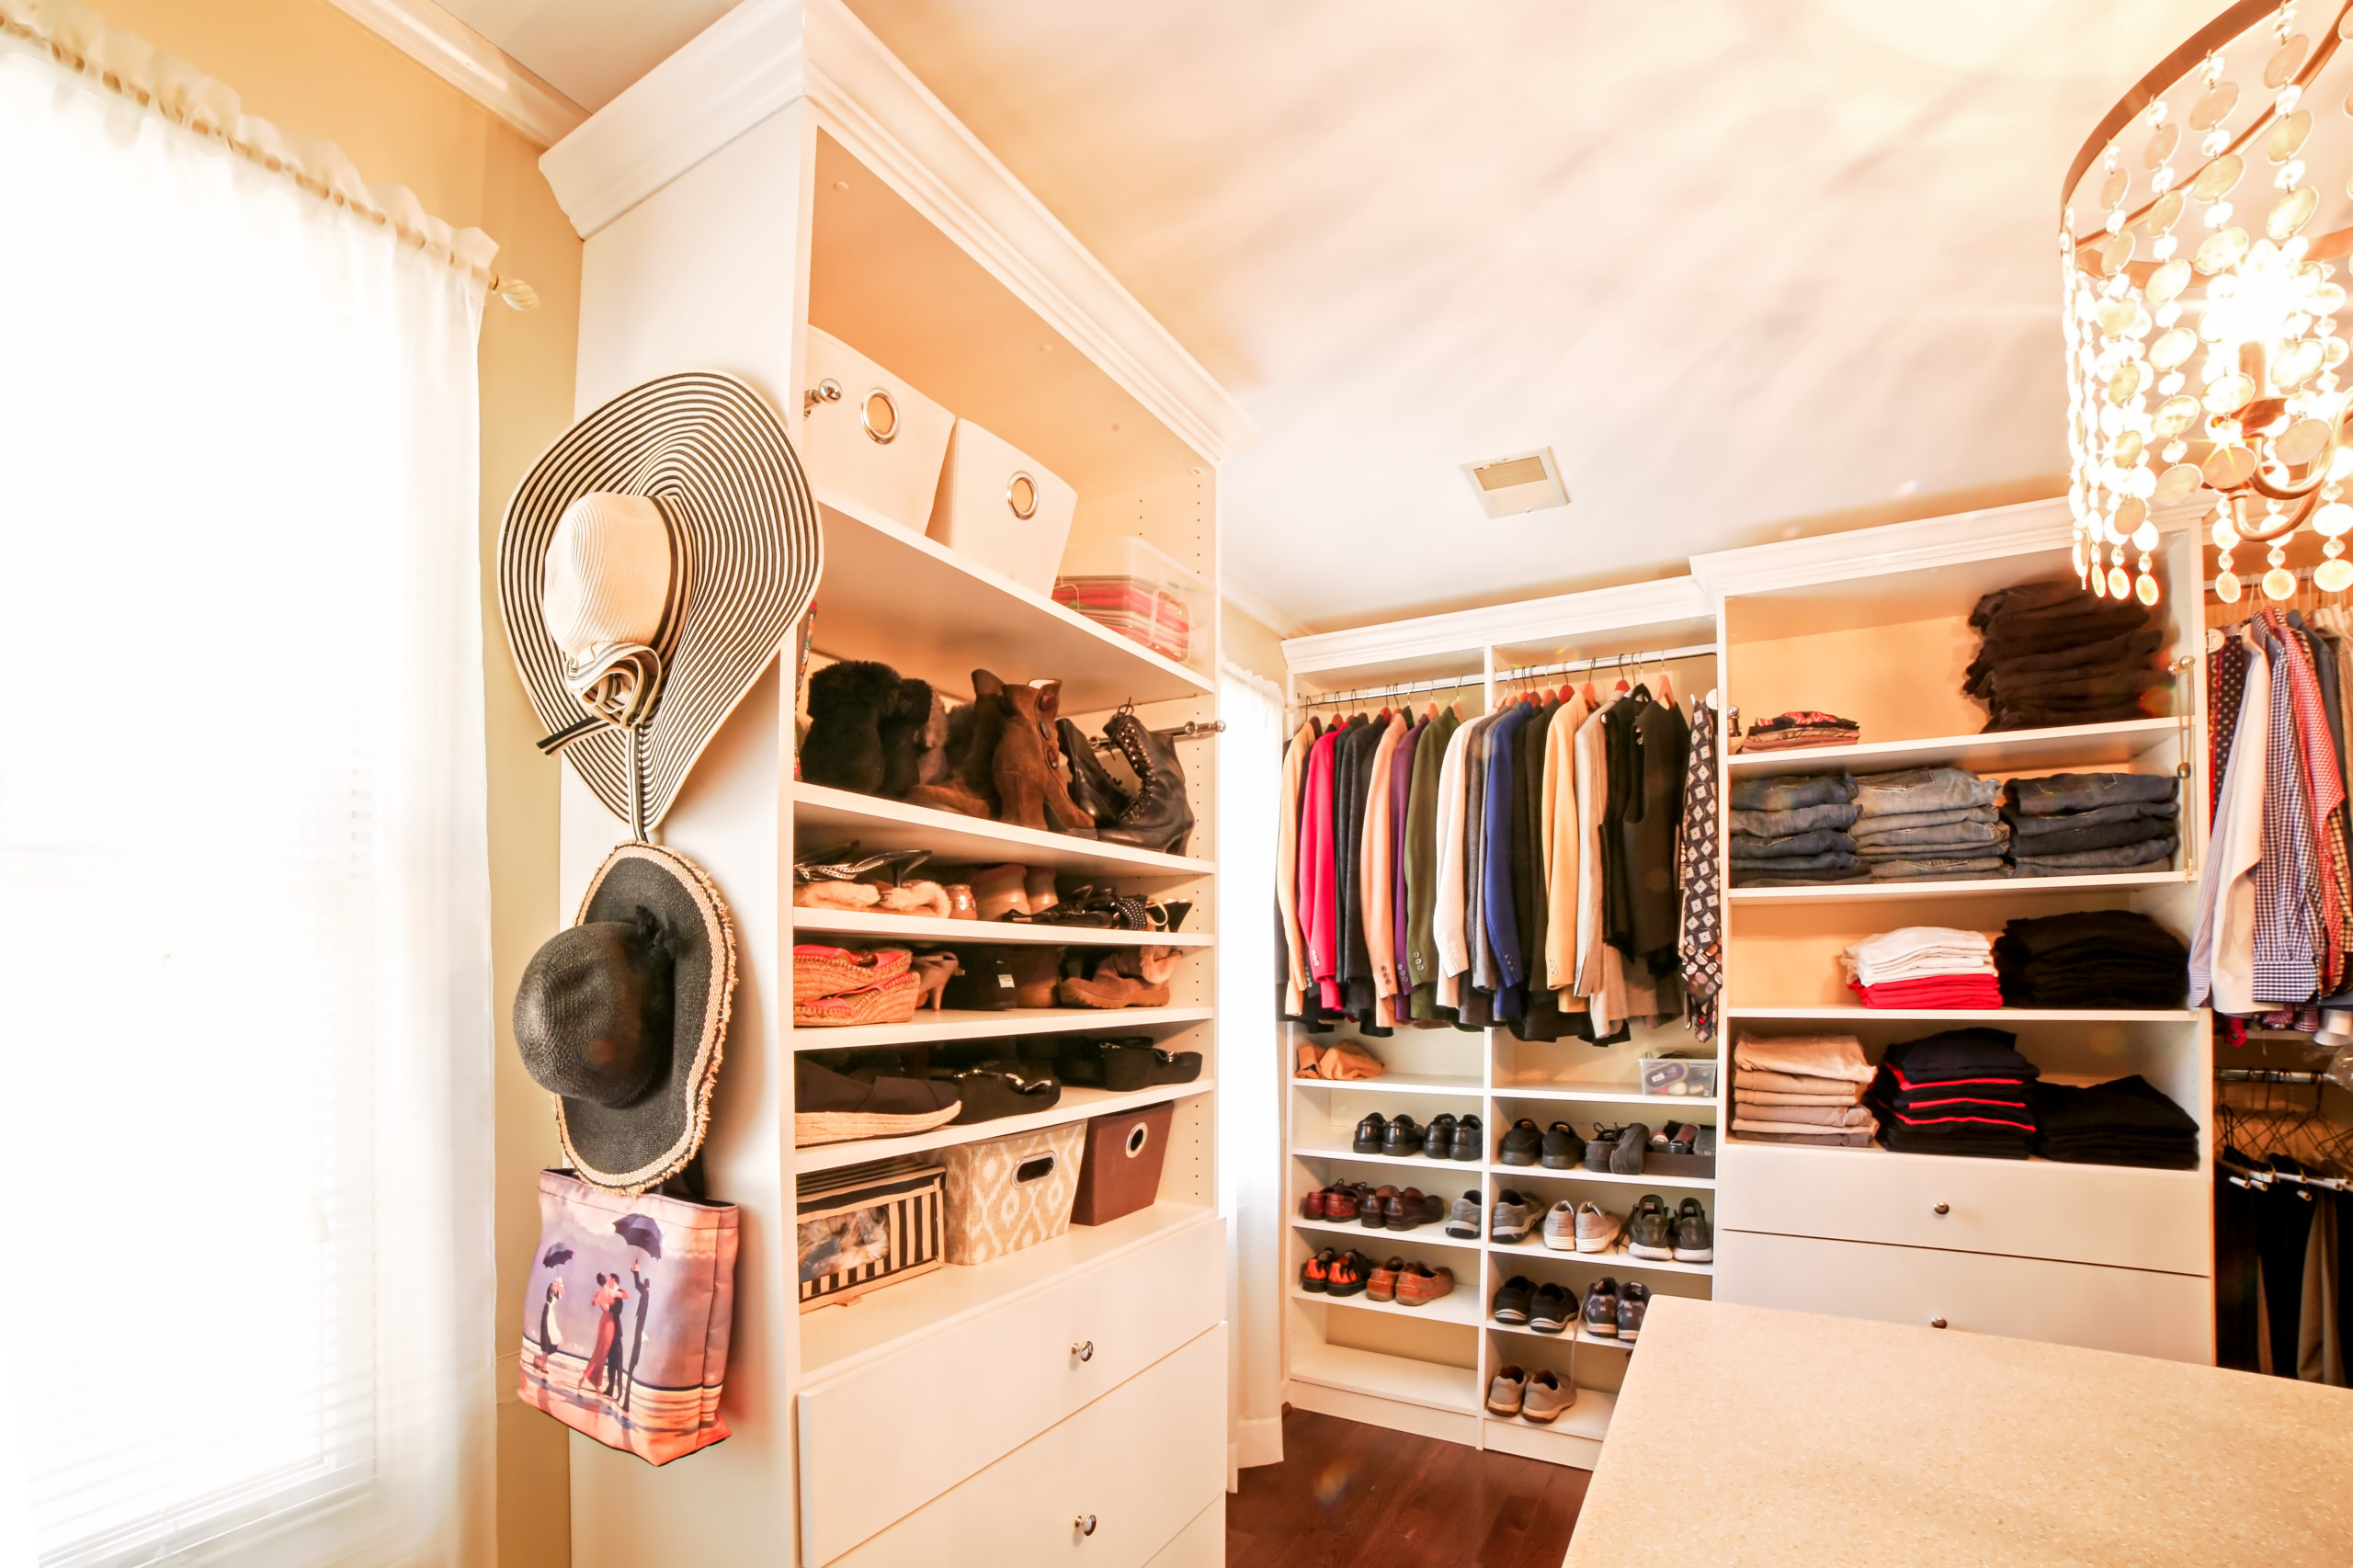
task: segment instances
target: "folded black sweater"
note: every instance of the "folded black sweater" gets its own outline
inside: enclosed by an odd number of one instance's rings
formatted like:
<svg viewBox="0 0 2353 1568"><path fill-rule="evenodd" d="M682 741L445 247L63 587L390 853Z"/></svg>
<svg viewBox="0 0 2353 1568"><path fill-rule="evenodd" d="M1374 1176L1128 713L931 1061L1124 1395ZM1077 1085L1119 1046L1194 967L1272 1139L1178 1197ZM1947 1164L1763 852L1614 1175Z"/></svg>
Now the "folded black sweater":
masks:
<svg viewBox="0 0 2353 1568"><path fill-rule="evenodd" d="M1990 1028L1977 1027L1948 1030L1889 1046L1883 1055L1883 1065L1893 1072L1897 1087L1968 1078L2019 1080L2038 1078L2040 1069L2015 1050L2016 1034Z"/></svg>

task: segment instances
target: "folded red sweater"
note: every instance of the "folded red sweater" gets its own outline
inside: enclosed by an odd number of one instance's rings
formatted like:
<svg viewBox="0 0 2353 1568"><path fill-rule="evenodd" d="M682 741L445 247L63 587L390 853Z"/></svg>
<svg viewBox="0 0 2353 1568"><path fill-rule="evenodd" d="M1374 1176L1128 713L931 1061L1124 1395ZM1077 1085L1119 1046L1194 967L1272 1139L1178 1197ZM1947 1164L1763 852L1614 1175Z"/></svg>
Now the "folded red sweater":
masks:
<svg viewBox="0 0 2353 1568"><path fill-rule="evenodd" d="M1867 1007L1895 1009L1935 1008L1969 1009L1994 1009L2003 1005L1997 979L1990 975L1932 977L1865 986L1848 983Z"/></svg>

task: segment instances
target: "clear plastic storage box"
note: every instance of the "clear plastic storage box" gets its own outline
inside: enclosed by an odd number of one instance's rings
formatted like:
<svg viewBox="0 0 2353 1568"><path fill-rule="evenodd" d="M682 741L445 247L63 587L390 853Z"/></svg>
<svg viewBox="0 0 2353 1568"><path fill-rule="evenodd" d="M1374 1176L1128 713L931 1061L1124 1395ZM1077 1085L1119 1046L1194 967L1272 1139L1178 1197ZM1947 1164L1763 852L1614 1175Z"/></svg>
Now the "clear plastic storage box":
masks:
<svg viewBox="0 0 2353 1568"><path fill-rule="evenodd" d="M1067 551L1052 594L1056 601L1175 662L1199 665L1207 655L1209 618L1213 608L1205 581L1138 536L1127 535L1094 543L1074 543Z"/></svg>

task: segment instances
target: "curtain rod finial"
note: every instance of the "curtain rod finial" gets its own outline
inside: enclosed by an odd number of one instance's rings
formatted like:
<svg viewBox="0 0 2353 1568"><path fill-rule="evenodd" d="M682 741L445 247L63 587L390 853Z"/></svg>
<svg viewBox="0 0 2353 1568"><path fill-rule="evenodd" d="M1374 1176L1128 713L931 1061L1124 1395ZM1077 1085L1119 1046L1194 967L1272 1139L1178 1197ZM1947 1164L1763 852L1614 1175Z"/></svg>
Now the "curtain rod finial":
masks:
<svg viewBox="0 0 2353 1568"><path fill-rule="evenodd" d="M491 282L492 290L510 308L518 312L528 312L538 309L541 301L535 288L523 279L495 276Z"/></svg>

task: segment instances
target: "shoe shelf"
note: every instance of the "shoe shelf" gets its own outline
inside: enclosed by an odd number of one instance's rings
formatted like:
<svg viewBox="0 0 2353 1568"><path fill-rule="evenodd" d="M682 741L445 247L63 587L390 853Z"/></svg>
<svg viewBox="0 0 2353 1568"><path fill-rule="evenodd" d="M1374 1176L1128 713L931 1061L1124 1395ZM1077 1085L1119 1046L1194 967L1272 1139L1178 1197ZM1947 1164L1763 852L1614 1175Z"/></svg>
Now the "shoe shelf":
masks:
<svg viewBox="0 0 2353 1568"><path fill-rule="evenodd" d="M1825 1004L1817 1006L1728 1007L1723 1011L1726 1021L1782 1019L1854 1022L1875 1019L1904 1021L1928 1020L2119 1023L2188 1023L2200 1021L2204 1015L2197 1009L2052 1009L2031 1008L1967 1009L1885 1009L1849 1005Z"/></svg>
<svg viewBox="0 0 2353 1568"><path fill-rule="evenodd" d="M1419 1307L1406 1306L1393 1301L1386 1302L1370 1301L1365 1293L1338 1297L1324 1293L1308 1292L1293 1283L1290 1292L1295 1300L1341 1308L1402 1315L1467 1327L1481 1326L1481 1308L1472 1290L1459 1278L1452 1292Z"/></svg>
<svg viewBox="0 0 2353 1568"><path fill-rule="evenodd" d="M1214 946L1214 937L1205 933L1135 932L1005 921L986 922L855 910L796 907L793 912L793 931L831 936L978 945L1029 944L1097 947L1166 946L1190 949Z"/></svg>
<svg viewBox="0 0 2353 1568"><path fill-rule="evenodd" d="M1497 1100L1525 1099L1578 1103L1648 1105L1668 1112L1679 1107L1715 1107L1719 1102L1716 1096L1646 1095L1638 1089L1596 1085L1590 1087L1552 1081L1530 1083L1497 1082L1491 1092Z"/></svg>
<svg viewBox="0 0 2353 1568"><path fill-rule="evenodd" d="M2108 723L2002 732L1782 751L1732 754L1724 760L1731 774L1888 771L1918 767L1952 767L1990 777L2067 767L2115 767L2175 741L2182 733L2183 720L2166 717Z"/></svg>
<svg viewBox="0 0 2353 1568"><path fill-rule="evenodd" d="M1293 1380L1357 1393L1365 1393L1434 1409L1469 1415L1479 1411L1480 1396L1476 1369L1457 1367L1328 1344L1302 1345L1293 1353L1288 1375Z"/></svg>
<svg viewBox="0 0 2353 1568"><path fill-rule="evenodd" d="M1148 1243L1177 1228L1198 1222L1216 1222L1211 1207L1162 1201L1102 1226L1073 1225L1061 1235L980 1265L946 1267L912 1279L895 1281L841 1305L820 1308L800 1316L803 1367L809 1374L830 1373L853 1363L885 1358L909 1338L933 1334L949 1324L1051 1283L1070 1271Z"/></svg>
<svg viewBox="0 0 2353 1568"><path fill-rule="evenodd" d="M1358 1080L1330 1080L1318 1077L1294 1076L1291 1082L1295 1088L1381 1093L1431 1093L1478 1097L1487 1092L1482 1080L1476 1076L1387 1073L1378 1078Z"/></svg>
<svg viewBox="0 0 2353 1568"><path fill-rule="evenodd" d="M794 1051L910 1046L927 1043L1041 1034L1097 1031L1128 1033L1156 1026L1203 1022L1215 1017L1211 1007L1181 1007L1107 1009L1059 1008L919 1011L912 1022L830 1028L796 1026L790 1035Z"/></svg>
<svg viewBox="0 0 2353 1568"><path fill-rule="evenodd" d="M1549 1169L1540 1166L1518 1166L1495 1164L1485 1166L1490 1175L1499 1178L1499 1185L1515 1180L1532 1178L1559 1181L1578 1181L1681 1188L1713 1189L1718 1178L1648 1173L1633 1175L1587 1170L1581 1167L1567 1169Z"/></svg>
<svg viewBox="0 0 2353 1568"><path fill-rule="evenodd" d="M1460 1172L1475 1180L1482 1167L1477 1162L1434 1161L1422 1154L1402 1155L1356 1153L1344 1148L1322 1148L1294 1144L1289 1152L1295 1157L1347 1161L1412 1167L1436 1172Z"/></svg>
<svg viewBox="0 0 2353 1568"><path fill-rule="evenodd" d="M1481 1244L1476 1241L1446 1235L1441 1225L1426 1225L1405 1232L1367 1229L1355 1221L1291 1220L1292 1229L1329 1239L1329 1243L1343 1253L1352 1247L1364 1253L1399 1256L1399 1249L1408 1246L1437 1245L1459 1251L1477 1252Z"/></svg>
<svg viewBox="0 0 2353 1568"><path fill-rule="evenodd" d="M1874 881L1790 887L1730 888L1725 895L1733 903L1791 903L1883 902L1927 897L1965 897L1995 894L2040 896L2132 890L2179 885L2193 880L2189 873L2178 869L2064 878L1987 878L1951 881Z"/></svg>
<svg viewBox="0 0 2353 1568"><path fill-rule="evenodd" d="M1079 1086L1064 1086L1055 1107L1048 1110L964 1125L950 1125L911 1135L801 1146L796 1151L793 1168L800 1176L1035 1131L1104 1115L1121 1115L1131 1110L1212 1091L1215 1082L1206 1077L1185 1084L1160 1085L1125 1093Z"/></svg>
<svg viewBox="0 0 2353 1568"><path fill-rule="evenodd" d="M1579 1324L1574 1332L1548 1333L1525 1324L1506 1324L1490 1319L1484 1326L1493 1332L1523 1335L1556 1343L1573 1342L1614 1350L1631 1351L1636 1344L1615 1335L1604 1336L1590 1332ZM1489 1413L1492 1419L1509 1419L1495 1416Z"/></svg>
<svg viewBox="0 0 2353 1568"><path fill-rule="evenodd" d="M1051 676L1063 680L1063 710L1072 715L1213 693L1214 681L1136 643L821 484L813 487L824 539L825 566L815 598L816 639L823 650L853 649L887 659L900 672L959 692L969 690L971 671L985 666L1012 682Z"/></svg>
<svg viewBox="0 0 2353 1568"><path fill-rule="evenodd" d="M1582 1265L1614 1272L1654 1271L1707 1276L1713 1273L1713 1264L1642 1258L1632 1256L1622 1244L1604 1253L1567 1251L1549 1247L1532 1240L1520 1243L1489 1242L1489 1251L1500 1257L1530 1257Z"/></svg>
<svg viewBox="0 0 2353 1568"><path fill-rule="evenodd" d="M1605 1438L1613 1415L1616 1393L1578 1384L1575 1402L1551 1425L1486 1414L1484 1442L1486 1448L1590 1470L1597 1457L1597 1446Z"/></svg>
<svg viewBox="0 0 2353 1568"><path fill-rule="evenodd" d="M909 803L796 781L790 787L796 844L807 851L853 842L871 850L921 847L946 864L1021 864L1111 882L1148 881L1160 882L1211 875L1214 862L988 821Z"/></svg>

